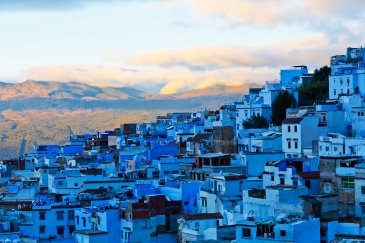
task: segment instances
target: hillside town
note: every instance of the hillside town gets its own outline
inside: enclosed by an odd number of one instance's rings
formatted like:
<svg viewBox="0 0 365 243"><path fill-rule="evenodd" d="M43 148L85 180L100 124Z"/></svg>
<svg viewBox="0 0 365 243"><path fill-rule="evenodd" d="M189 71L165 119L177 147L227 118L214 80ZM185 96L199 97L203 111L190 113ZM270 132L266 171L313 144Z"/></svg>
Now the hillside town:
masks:
<svg viewBox="0 0 365 243"><path fill-rule="evenodd" d="M252 88L240 101L223 105L216 110L202 110L191 112L173 112L156 118L155 122L122 124L117 129L91 134L74 134L70 131L68 142L62 145L54 144L35 144L33 150L17 158L5 160L0 163L0 242L30 242L84 243L105 242L113 243L152 242L239 242L365 242L365 48L346 48L344 55L338 55L330 57L330 73L328 77L328 99L304 106L298 91L302 86L311 83L313 75L304 64L280 71L280 81L268 82L261 88ZM288 106L278 103L279 97L288 97L294 99ZM283 117L278 119L277 107L284 109Z"/></svg>

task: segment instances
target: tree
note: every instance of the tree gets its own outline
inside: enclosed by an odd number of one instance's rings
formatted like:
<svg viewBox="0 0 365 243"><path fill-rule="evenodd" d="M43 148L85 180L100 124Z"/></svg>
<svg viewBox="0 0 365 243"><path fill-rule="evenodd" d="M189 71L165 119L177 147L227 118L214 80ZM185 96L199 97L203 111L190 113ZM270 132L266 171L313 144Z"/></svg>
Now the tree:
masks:
<svg viewBox="0 0 365 243"><path fill-rule="evenodd" d="M300 86L299 91L299 106L313 105L316 102L320 102L324 101L328 99L329 85L329 76L331 71L330 67L326 66L325 66L315 70L311 81L307 83L304 83Z"/></svg>
<svg viewBox="0 0 365 243"><path fill-rule="evenodd" d="M260 128L268 128L269 124L265 117L264 117L259 114L257 115L253 115L253 116L249 118L244 121L243 122L243 126L245 129Z"/></svg>
<svg viewBox="0 0 365 243"><path fill-rule="evenodd" d="M281 91L277 96L272 103L272 123L277 126L280 126L282 121L285 119L286 115L286 109L292 107L296 107L296 100L294 96L287 91Z"/></svg>

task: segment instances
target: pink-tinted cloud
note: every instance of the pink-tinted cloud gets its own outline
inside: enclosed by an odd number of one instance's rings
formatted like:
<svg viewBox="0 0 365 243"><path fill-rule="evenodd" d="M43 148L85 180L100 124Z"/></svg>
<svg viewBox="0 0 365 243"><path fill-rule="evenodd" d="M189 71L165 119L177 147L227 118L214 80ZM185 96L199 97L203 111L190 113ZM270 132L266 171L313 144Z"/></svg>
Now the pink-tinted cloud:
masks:
<svg viewBox="0 0 365 243"><path fill-rule="evenodd" d="M129 59L132 63L142 65L161 66L165 67L182 66L196 71L235 67L264 67L277 68L299 64L311 65L315 67L327 64L330 56L335 54L333 46L328 47L329 43L327 39L322 35L316 35L307 38L290 40L286 42L264 47L222 46L200 47L183 50L175 50L146 53L136 55Z"/></svg>
<svg viewBox="0 0 365 243"><path fill-rule="evenodd" d="M182 67L174 67L169 69L158 67L150 68L146 67L142 67L137 71L131 72L121 68L101 66L87 66L68 65L66 66L48 66L32 68L28 70L24 73L23 78L27 78L37 80L44 80L70 82L75 81L100 86L121 86L133 87L149 91L158 89L163 94L169 94L192 89L208 87L212 85L221 84L231 85L246 84L263 84L267 79L272 80L278 77L278 70L269 68L234 67L230 68L220 69L198 72Z"/></svg>

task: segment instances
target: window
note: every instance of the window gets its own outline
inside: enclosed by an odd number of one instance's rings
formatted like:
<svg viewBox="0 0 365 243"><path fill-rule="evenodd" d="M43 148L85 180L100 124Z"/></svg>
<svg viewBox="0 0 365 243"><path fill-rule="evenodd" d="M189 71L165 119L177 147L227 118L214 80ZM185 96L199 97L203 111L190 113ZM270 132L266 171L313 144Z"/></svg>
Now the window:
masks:
<svg viewBox="0 0 365 243"><path fill-rule="evenodd" d="M271 174L271 181L274 181L274 174Z"/></svg>
<svg viewBox="0 0 365 243"><path fill-rule="evenodd" d="M287 145L289 146L287 146L289 150L291 147L291 141L290 140L286 141L289 143Z"/></svg>
<svg viewBox="0 0 365 243"><path fill-rule="evenodd" d="M361 194L365 194L365 186L361 186Z"/></svg>
<svg viewBox="0 0 365 243"><path fill-rule="evenodd" d="M335 152L339 150L338 149L337 147L334 147L334 150Z"/></svg>
<svg viewBox="0 0 365 243"><path fill-rule="evenodd" d="M64 218L64 211L56 211L56 216L57 220L63 220Z"/></svg>
<svg viewBox="0 0 365 243"><path fill-rule="evenodd" d="M57 226L57 235L64 235L64 226Z"/></svg>
<svg viewBox="0 0 365 243"><path fill-rule="evenodd" d="M39 227L39 233L41 234L45 233L46 227L47 226L41 225Z"/></svg>
<svg viewBox="0 0 365 243"><path fill-rule="evenodd" d="M78 183L74 183L74 186L77 187L78 187Z"/></svg>
<svg viewBox="0 0 365 243"><path fill-rule="evenodd" d="M249 228L242 228L242 237L251 237L251 229Z"/></svg>
<svg viewBox="0 0 365 243"><path fill-rule="evenodd" d="M349 189L354 189L355 184L354 182L354 178L347 177L343 177L342 180L342 188Z"/></svg>
<svg viewBox="0 0 365 243"><path fill-rule="evenodd" d="M309 180L305 180L305 185L307 188L311 188L311 181Z"/></svg>
<svg viewBox="0 0 365 243"><path fill-rule="evenodd" d="M288 126L287 131L290 132L291 132L291 128L292 127Z"/></svg>
<svg viewBox="0 0 365 243"><path fill-rule="evenodd" d="M68 219L70 220L74 220L75 216L75 212L73 210L69 210L68 213Z"/></svg>
<svg viewBox="0 0 365 243"><path fill-rule="evenodd" d="M79 216L76 216L76 224L79 225Z"/></svg>
<svg viewBox="0 0 365 243"><path fill-rule="evenodd" d="M44 212L39 212L39 220L45 220L46 218L46 213Z"/></svg>
<svg viewBox="0 0 365 243"><path fill-rule="evenodd" d="M294 145L295 149L298 149L298 142L296 141L295 140Z"/></svg>
<svg viewBox="0 0 365 243"><path fill-rule="evenodd" d="M293 185L294 187L298 187L298 178L293 178L292 181L293 181Z"/></svg>
<svg viewBox="0 0 365 243"><path fill-rule="evenodd" d="M201 197L202 207L207 207L207 198L203 197Z"/></svg>
<svg viewBox="0 0 365 243"><path fill-rule="evenodd" d="M364 216L365 212L365 205L362 205L361 208L361 214L363 214Z"/></svg>
<svg viewBox="0 0 365 243"><path fill-rule="evenodd" d="M294 132L297 132L297 126L295 124L294 128Z"/></svg>
<svg viewBox="0 0 365 243"><path fill-rule="evenodd" d="M222 185L218 185L218 193L221 193L222 191Z"/></svg>
<svg viewBox="0 0 365 243"><path fill-rule="evenodd" d="M274 233L273 227L272 225L262 224L257 224L257 228L256 235L258 237L273 237L273 233Z"/></svg>
<svg viewBox="0 0 365 243"><path fill-rule="evenodd" d="M199 229L199 222L195 222L195 228Z"/></svg>
<svg viewBox="0 0 365 243"><path fill-rule="evenodd" d="M325 151L328 152L329 150L329 146L325 146Z"/></svg>
<svg viewBox="0 0 365 243"><path fill-rule="evenodd" d="M283 185L285 184L285 178L281 177L280 180L280 184Z"/></svg>
<svg viewBox="0 0 365 243"><path fill-rule="evenodd" d="M333 90L334 95L336 95L336 89Z"/></svg>
<svg viewBox="0 0 365 243"><path fill-rule="evenodd" d="M280 230L280 236L286 236L286 231L284 230Z"/></svg>
<svg viewBox="0 0 365 243"><path fill-rule="evenodd" d="M59 180L58 182L57 180L57 185L59 186L63 186L63 181Z"/></svg>
<svg viewBox="0 0 365 243"><path fill-rule="evenodd" d="M84 217L82 217L83 227L86 227L86 218Z"/></svg>
<svg viewBox="0 0 365 243"><path fill-rule="evenodd" d="M75 231L75 226L73 225L69 225L68 227L70 235L71 234Z"/></svg>

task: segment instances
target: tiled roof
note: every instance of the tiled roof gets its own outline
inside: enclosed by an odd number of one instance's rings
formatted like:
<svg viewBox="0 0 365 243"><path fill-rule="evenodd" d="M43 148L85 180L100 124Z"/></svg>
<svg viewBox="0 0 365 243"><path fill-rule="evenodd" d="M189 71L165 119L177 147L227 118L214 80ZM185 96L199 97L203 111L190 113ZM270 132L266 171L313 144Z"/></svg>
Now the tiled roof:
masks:
<svg viewBox="0 0 365 243"><path fill-rule="evenodd" d="M183 216L184 219L187 220L196 220L213 219L217 219L222 218L222 215L219 213L208 213L204 214L204 213L202 214L192 214Z"/></svg>
<svg viewBox="0 0 365 243"><path fill-rule="evenodd" d="M282 123L283 124L295 124L299 123L304 119L302 118L287 118L283 120Z"/></svg>
<svg viewBox="0 0 365 243"><path fill-rule="evenodd" d="M211 135L212 137L212 133L202 133L195 135L192 139L192 141L196 142L200 142L199 141L208 139Z"/></svg>
<svg viewBox="0 0 365 243"><path fill-rule="evenodd" d="M320 173L319 171L315 171L313 172L298 172L297 174L303 179L320 179Z"/></svg>

